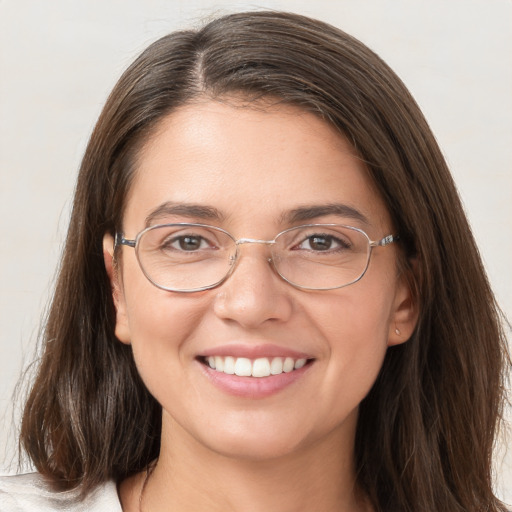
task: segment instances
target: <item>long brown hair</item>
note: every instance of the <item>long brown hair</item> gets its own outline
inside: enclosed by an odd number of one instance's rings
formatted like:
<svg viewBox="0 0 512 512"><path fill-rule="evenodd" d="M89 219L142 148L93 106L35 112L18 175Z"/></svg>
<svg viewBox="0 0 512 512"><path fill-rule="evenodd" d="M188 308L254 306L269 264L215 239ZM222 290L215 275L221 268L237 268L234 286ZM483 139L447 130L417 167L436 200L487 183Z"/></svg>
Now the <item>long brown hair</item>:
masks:
<svg viewBox="0 0 512 512"><path fill-rule="evenodd" d="M83 494L107 479L121 479L144 468L159 454L161 409L139 378L129 347L117 341L114 334L115 312L102 254L102 235L120 230L124 203L137 165L137 155L160 120L178 107L206 95L214 99L240 93L249 101L267 97L311 111L336 127L355 146L386 203L400 237L405 271L411 275L421 314L415 332L407 343L389 349L377 381L361 405L356 441L357 480L378 511L495 511L504 509L491 491L491 456L504 397L507 356L500 315L450 173L426 121L402 82L379 57L357 40L327 24L294 14L275 12L255 12L230 15L212 21L199 30L176 32L156 41L127 69L111 93L92 135L80 169L69 230L55 292L44 334L42 361L23 416L21 443L39 471L64 488L81 487Z"/></svg>

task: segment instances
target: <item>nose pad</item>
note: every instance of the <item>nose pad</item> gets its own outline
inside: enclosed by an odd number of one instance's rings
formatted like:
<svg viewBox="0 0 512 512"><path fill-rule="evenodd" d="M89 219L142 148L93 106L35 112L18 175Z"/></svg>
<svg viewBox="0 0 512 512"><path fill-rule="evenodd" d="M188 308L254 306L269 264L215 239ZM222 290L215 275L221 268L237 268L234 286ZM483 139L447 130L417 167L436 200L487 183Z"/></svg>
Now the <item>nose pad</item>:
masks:
<svg viewBox="0 0 512 512"><path fill-rule="evenodd" d="M238 246L236 252L230 255L229 262L231 268L230 272L230 276L228 280L232 280L237 274L244 273L245 266L250 264L251 266L264 264L265 270L269 275L274 274L277 278L279 276L274 267L272 257L268 256L266 257L263 253L268 251L270 254L270 248L259 241L251 241L247 242L245 241ZM247 249L243 250L242 245L250 245ZM253 248L249 247L253 244L257 246ZM255 276L254 273L249 272L249 275Z"/></svg>
<svg viewBox="0 0 512 512"><path fill-rule="evenodd" d="M229 277L217 290L214 306L215 313L220 318L234 321L245 327L255 327L269 320L278 320L283 321L288 319L292 310L291 300L289 294L288 286L280 277L273 265L272 258L264 256L261 252L269 249L262 247L251 254L242 251L230 256L230 264L237 266L232 269Z"/></svg>
<svg viewBox="0 0 512 512"><path fill-rule="evenodd" d="M272 254L272 253L269 246L269 242L261 240L246 239L242 239L242 242L237 245L236 251L229 256L229 264L230 270L228 275L231 279L231 274L235 271L241 257L241 246L247 244L252 244L265 245L267 250ZM277 269L272 255L266 258L267 263L273 272L277 277L281 278L280 274ZM263 246L261 250L266 250Z"/></svg>

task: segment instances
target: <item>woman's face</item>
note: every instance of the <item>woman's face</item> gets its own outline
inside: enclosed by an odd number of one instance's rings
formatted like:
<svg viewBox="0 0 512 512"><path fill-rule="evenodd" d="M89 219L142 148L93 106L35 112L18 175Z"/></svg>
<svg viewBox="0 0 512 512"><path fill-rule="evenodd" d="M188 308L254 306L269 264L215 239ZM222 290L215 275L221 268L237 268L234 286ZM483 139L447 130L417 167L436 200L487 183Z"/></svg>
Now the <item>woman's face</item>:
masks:
<svg viewBox="0 0 512 512"><path fill-rule="evenodd" d="M217 288L193 293L167 292L152 285L141 272L133 249L123 246L118 274L111 271L112 238L105 236L106 262L113 284L117 315L116 335L124 343L131 344L141 378L164 409L164 430L226 456L260 459L288 454L323 443L352 446L358 407L376 379L388 346L406 341L414 326L415 314L405 281L397 276L397 244L374 249L367 272L357 284L329 291L307 291L295 288L280 278L269 263L269 247L261 244L241 245L238 263L230 277ZM237 238L272 240L277 233L293 226L310 223L335 223L352 225L365 231L373 241L393 233L388 212L351 147L333 128L311 114L292 107L251 108L235 103L204 102L183 107L166 117L139 156L137 174L127 199L123 224L124 236L131 239L148 225L185 222L203 223L221 227ZM231 375L208 367L207 356L243 367L236 359L262 360L277 365L276 375L261 377ZM276 359L308 360L303 368L280 373ZM325 209L328 204L343 207Z"/></svg>

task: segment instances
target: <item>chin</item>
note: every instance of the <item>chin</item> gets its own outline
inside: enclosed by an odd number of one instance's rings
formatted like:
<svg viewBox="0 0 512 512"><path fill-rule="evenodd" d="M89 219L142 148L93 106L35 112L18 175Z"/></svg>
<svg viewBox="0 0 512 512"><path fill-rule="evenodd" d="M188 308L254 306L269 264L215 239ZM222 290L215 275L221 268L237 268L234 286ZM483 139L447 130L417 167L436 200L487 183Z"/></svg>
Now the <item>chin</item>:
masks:
<svg viewBox="0 0 512 512"><path fill-rule="evenodd" d="M305 418L289 418L285 416L268 418L254 417L242 422L229 421L210 426L209 430L196 433L195 439L210 451L227 458L250 462L262 462L298 456L305 454L311 449L316 451L323 443L327 446L339 445L341 439L352 438L353 428L352 421L342 421L331 426L327 420L321 424L312 424ZM351 427L346 430L345 426Z"/></svg>
<svg viewBox="0 0 512 512"><path fill-rule="evenodd" d="M218 417L205 422L203 417L201 422L181 423L181 427L175 424L170 426L174 431L174 435L168 436L170 444L177 439L190 439L197 450L201 451L205 449L213 454L217 454L227 458L249 461L263 461L287 456L300 451L314 439L323 434L318 432L313 432L306 426L306 422L302 422L295 418L291 419L283 415L275 414L251 414L245 411L242 418L239 414L224 414L224 418ZM175 429L182 429L181 436Z"/></svg>
<svg viewBox="0 0 512 512"><path fill-rule="evenodd" d="M223 441L218 439L206 441L205 445L214 452L224 457L247 462L264 462L286 457L300 452L304 443L298 442L294 442L288 437L280 436L259 435L255 436L247 436L229 437Z"/></svg>

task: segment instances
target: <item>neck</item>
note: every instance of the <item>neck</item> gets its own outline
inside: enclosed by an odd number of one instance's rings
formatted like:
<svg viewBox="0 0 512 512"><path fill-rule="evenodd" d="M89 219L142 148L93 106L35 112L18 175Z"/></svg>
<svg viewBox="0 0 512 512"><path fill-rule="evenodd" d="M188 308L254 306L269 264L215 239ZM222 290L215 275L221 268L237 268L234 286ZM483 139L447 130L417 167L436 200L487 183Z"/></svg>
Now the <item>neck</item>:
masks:
<svg viewBox="0 0 512 512"><path fill-rule="evenodd" d="M297 450L293 453L269 459L261 460L235 458L214 452L200 444L177 425L166 418L162 435L161 455L145 487L142 503L142 511L158 512L162 511L183 512L192 510L215 512L219 511L256 512L275 510L282 512L320 511L325 512L358 512L366 510L364 500L358 498L353 463L353 442L343 442L347 436L340 436L335 432L321 443ZM143 477L138 480L136 488L141 489ZM134 490L133 498L138 494Z"/></svg>

